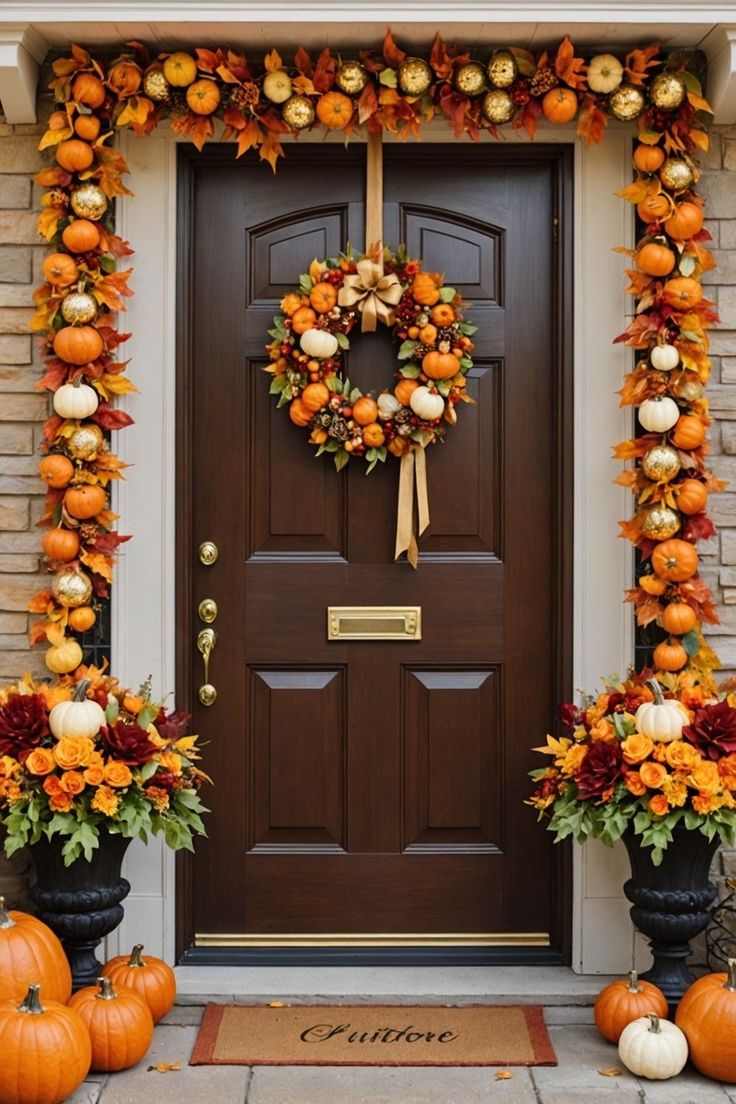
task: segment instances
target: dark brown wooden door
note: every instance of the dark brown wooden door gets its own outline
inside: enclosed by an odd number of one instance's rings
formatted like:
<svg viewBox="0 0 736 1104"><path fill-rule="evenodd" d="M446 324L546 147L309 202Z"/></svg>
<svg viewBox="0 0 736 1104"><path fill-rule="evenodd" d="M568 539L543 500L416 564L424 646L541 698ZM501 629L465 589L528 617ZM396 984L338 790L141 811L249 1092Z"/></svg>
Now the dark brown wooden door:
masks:
<svg viewBox="0 0 736 1104"><path fill-rule="evenodd" d="M470 387L478 405L460 409L460 424L428 454L431 528L421 543L421 568L393 562L398 465L389 462L367 477L359 463L338 475L275 405L263 374L265 335L279 300L311 262L364 239L364 150L328 145L293 148L275 177L258 164L232 161L230 149L187 162L183 206L190 222L188 309L191 328L182 359L182 510L192 518L182 555L182 670L195 698L203 667L194 647L197 602L211 596L219 605L211 677L219 696L211 709L195 706L195 726L207 741L207 768L215 778L208 841L199 844L190 871L194 903L189 928L203 943L248 941L253 935L389 934L498 936L509 944L547 934L552 947L561 948L565 892L549 837L524 805L531 746L543 739L560 692L564 575L560 538L561 375L559 351L560 273L555 235L561 169L558 153L489 147L388 147L385 152L385 237L440 272L474 304L470 318L480 326ZM420 642L327 642L328 605L421 605L424 637ZM388 387L395 366L391 340L386 331L353 340L348 373L366 389ZM204 539L216 542L220 557L213 567L200 566L195 550Z"/></svg>

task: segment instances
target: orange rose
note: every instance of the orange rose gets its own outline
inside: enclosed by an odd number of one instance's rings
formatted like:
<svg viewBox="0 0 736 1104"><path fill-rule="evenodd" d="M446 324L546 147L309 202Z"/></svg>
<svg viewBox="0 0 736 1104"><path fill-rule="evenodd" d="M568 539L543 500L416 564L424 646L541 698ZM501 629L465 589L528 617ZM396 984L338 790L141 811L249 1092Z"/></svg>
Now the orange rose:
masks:
<svg viewBox="0 0 736 1104"><path fill-rule="evenodd" d="M87 761L86 766L92 769L97 768L101 770L104 768L104 761L102 753L93 750Z"/></svg>
<svg viewBox="0 0 736 1104"><path fill-rule="evenodd" d="M71 810L73 805L72 797L62 791L51 795L49 802L50 808L56 812L67 812Z"/></svg>
<svg viewBox="0 0 736 1104"><path fill-rule="evenodd" d="M652 758L659 763L665 763L667 760L667 744L663 743L657 743L654 747L652 754Z"/></svg>
<svg viewBox="0 0 736 1104"><path fill-rule="evenodd" d="M695 768L701 760L700 754L694 746L683 741L677 740L665 745L666 749L666 761L673 769L690 771Z"/></svg>
<svg viewBox="0 0 736 1104"><path fill-rule="evenodd" d="M611 723L603 717L591 728L590 737L592 741L597 741L610 742L616 738L615 731Z"/></svg>
<svg viewBox="0 0 736 1104"><path fill-rule="evenodd" d="M54 749L54 757L58 765L64 770L72 770L86 766L94 749L92 740L87 737L63 737L56 745Z"/></svg>
<svg viewBox="0 0 736 1104"><path fill-rule="evenodd" d="M91 803L91 808L108 816L114 816L117 812L120 801L119 796L111 789L107 786L102 785L96 791Z"/></svg>
<svg viewBox="0 0 736 1104"><path fill-rule="evenodd" d="M91 766L86 768L83 775L85 783L92 786L99 786L104 780L104 769L100 766Z"/></svg>
<svg viewBox="0 0 736 1104"><path fill-rule="evenodd" d="M722 758L718 763L719 773L724 787L730 790L736 790L736 754L731 754Z"/></svg>
<svg viewBox="0 0 736 1104"><path fill-rule="evenodd" d="M58 794L63 793L57 776L53 775L45 778L42 788L47 795L52 796Z"/></svg>
<svg viewBox="0 0 736 1104"><path fill-rule="evenodd" d="M644 785L651 789L660 788L665 780L668 776L664 766L655 762L647 761L641 765L639 773L642 781Z"/></svg>
<svg viewBox="0 0 736 1104"><path fill-rule="evenodd" d="M691 784L703 794L716 794L721 788L721 782L718 765L717 763L710 761L702 761L691 773L690 778Z"/></svg>
<svg viewBox="0 0 736 1104"><path fill-rule="evenodd" d="M669 804L665 795L663 794L655 794L650 800L648 804L649 810L656 815L663 816L667 814L669 810Z"/></svg>
<svg viewBox="0 0 736 1104"><path fill-rule="evenodd" d="M630 764L640 763L651 755L654 745L651 738L640 733L634 733L621 744L624 761Z"/></svg>
<svg viewBox="0 0 736 1104"><path fill-rule="evenodd" d="M130 785L132 781L132 774L128 766L124 763L112 760L104 766L104 781L110 786L117 788L124 788Z"/></svg>
<svg viewBox="0 0 736 1104"><path fill-rule="evenodd" d="M85 781L83 776L80 772L74 771L67 771L60 777L60 785L62 790L71 796L76 796L84 791L85 785Z"/></svg>
<svg viewBox="0 0 736 1104"><path fill-rule="evenodd" d="M26 770L32 774L39 776L47 775L56 768L53 754L48 750L44 748L35 748L27 758L25 764Z"/></svg>
<svg viewBox="0 0 736 1104"><path fill-rule="evenodd" d="M624 778L625 784L630 793L635 796L642 796L646 791L646 787L642 781L639 771L628 771Z"/></svg>

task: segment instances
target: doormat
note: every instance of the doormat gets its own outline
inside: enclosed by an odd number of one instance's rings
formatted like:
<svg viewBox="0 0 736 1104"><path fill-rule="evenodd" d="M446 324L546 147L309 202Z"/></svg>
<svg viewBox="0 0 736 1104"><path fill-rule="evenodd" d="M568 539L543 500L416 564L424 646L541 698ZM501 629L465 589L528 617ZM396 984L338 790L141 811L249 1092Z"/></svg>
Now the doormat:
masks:
<svg viewBox="0 0 736 1104"><path fill-rule="evenodd" d="M538 1066L558 1064L544 1022L541 1006L366 1006L327 1005L309 1006L228 1005L210 1004L206 1010L190 1061L190 1065L290 1065L409 1066Z"/></svg>

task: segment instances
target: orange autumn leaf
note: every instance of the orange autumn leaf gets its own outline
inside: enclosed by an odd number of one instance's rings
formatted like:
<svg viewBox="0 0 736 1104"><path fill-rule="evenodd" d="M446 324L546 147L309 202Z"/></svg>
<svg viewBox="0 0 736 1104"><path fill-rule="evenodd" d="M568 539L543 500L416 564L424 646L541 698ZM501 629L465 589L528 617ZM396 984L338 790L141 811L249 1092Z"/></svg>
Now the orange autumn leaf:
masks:
<svg viewBox="0 0 736 1104"><path fill-rule="evenodd" d="M589 144L596 144L602 140L607 123L607 116L596 104L594 97L586 96L578 119L577 134Z"/></svg>
<svg viewBox="0 0 736 1104"><path fill-rule="evenodd" d="M263 133L255 120L249 120L243 129L239 131L237 141L237 152L236 157L239 158L250 149L259 145L263 140Z"/></svg>
<svg viewBox="0 0 736 1104"><path fill-rule="evenodd" d="M39 214L37 221L37 228L39 235L49 241L53 239L57 231L58 224L63 214L63 210L58 207L48 207Z"/></svg>
<svg viewBox="0 0 736 1104"><path fill-rule="evenodd" d="M99 525L108 530L112 529L115 522L120 516L111 510L107 509L102 511L97 515L96 519Z"/></svg>
<svg viewBox="0 0 736 1104"><path fill-rule="evenodd" d="M94 573L111 582L113 577L113 567L111 558L103 553L91 551L85 549L80 556L80 561Z"/></svg>
<svg viewBox="0 0 736 1104"><path fill-rule="evenodd" d="M91 170L88 174L81 174L82 178L88 175L96 177L99 185L109 198L113 198L117 196L130 196L134 194L122 183L122 175L129 171L124 157L118 150L99 145L95 148L99 164L99 168Z"/></svg>
<svg viewBox="0 0 736 1104"><path fill-rule="evenodd" d="M613 446L613 459L626 460L640 458L660 439L657 434L646 434L634 439L621 442Z"/></svg>
<svg viewBox="0 0 736 1104"><path fill-rule="evenodd" d="M53 606L53 596L50 588L37 593L32 597L27 606L28 611L34 613L48 613Z"/></svg>
<svg viewBox="0 0 736 1104"><path fill-rule="evenodd" d="M699 129L690 129L689 136L694 145L702 151L707 152L709 148L709 137L707 133Z"/></svg>
<svg viewBox="0 0 736 1104"><path fill-rule="evenodd" d="M638 204L642 202L651 191L651 187L649 182L643 179L638 179L614 193L619 197L633 204Z"/></svg>
<svg viewBox="0 0 736 1104"><path fill-rule="evenodd" d="M125 375L105 373L97 379L93 379L93 385L103 398L108 399L112 396L117 395L123 395L137 392L137 387Z"/></svg>
<svg viewBox="0 0 736 1104"><path fill-rule="evenodd" d="M269 131L266 135L259 149L259 158L268 162L275 174L276 166L278 158L284 155L283 148L276 133Z"/></svg>
<svg viewBox="0 0 736 1104"><path fill-rule="evenodd" d="M657 59L660 51L660 45L656 43L642 49L634 49L627 54L625 59L624 76L625 80L635 85L643 85L648 77L648 70L662 63Z"/></svg>
<svg viewBox="0 0 736 1104"><path fill-rule="evenodd" d="M273 48L264 58L264 66L267 72L271 72L279 70L283 68L283 64L280 54Z"/></svg>
<svg viewBox="0 0 736 1104"><path fill-rule="evenodd" d="M637 544L641 537L641 519L637 516L628 520L619 521L619 532L618 536L623 539L627 539L633 544Z"/></svg>
<svg viewBox="0 0 736 1104"><path fill-rule="evenodd" d="M384 59L388 65L396 68L406 59L407 54L397 46L390 30L387 30L383 42L383 55Z"/></svg>
<svg viewBox="0 0 736 1104"><path fill-rule="evenodd" d="M163 1073L176 1072L181 1070L181 1062L160 1062L148 1067L148 1072L154 1072Z"/></svg>
<svg viewBox="0 0 736 1104"><path fill-rule="evenodd" d="M154 105L152 101L144 96L131 96L126 102L124 108L116 118L115 125L119 128L129 125L144 126L149 116L154 110Z"/></svg>
<svg viewBox="0 0 736 1104"><path fill-rule="evenodd" d="M586 67L584 59L575 56L574 47L568 35L560 45L556 54L554 66L557 76L565 83L574 89L583 89L586 85Z"/></svg>
<svg viewBox="0 0 736 1104"><path fill-rule="evenodd" d="M688 90L687 94L687 98L691 106L698 110L704 111L710 114L713 114L713 110L707 100L694 91Z"/></svg>

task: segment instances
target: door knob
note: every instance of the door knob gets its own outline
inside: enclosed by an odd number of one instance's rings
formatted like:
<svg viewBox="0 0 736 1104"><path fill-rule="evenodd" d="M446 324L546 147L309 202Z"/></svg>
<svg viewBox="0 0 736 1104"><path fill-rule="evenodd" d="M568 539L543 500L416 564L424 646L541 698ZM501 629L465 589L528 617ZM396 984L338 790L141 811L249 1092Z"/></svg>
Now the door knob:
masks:
<svg viewBox="0 0 736 1104"><path fill-rule="evenodd" d="M198 614L201 621L208 625L212 624L216 620L218 613L218 607L216 601L210 598L205 598L199 602L198 609Z"/></svg>
<svg viewBox="0 0 736 1104"><path fill-rule="evenodd" d="M209 666L212 653L216 643L216 634L213 628L204 628L198 633L196 641L197 648L203 658L204 670L204 683L199 687L198 698L202 705L211 706L215 702L217 695L216 688L209 681Z"/></svg>
<svg viewBox="0 0 736 1104"><path fill-rule="evenodd" d="M201 543L198 550L200 562L205 566L211 566L217 561L219 554L219 550L217 546L214 542L208 540Z"/></svg>

